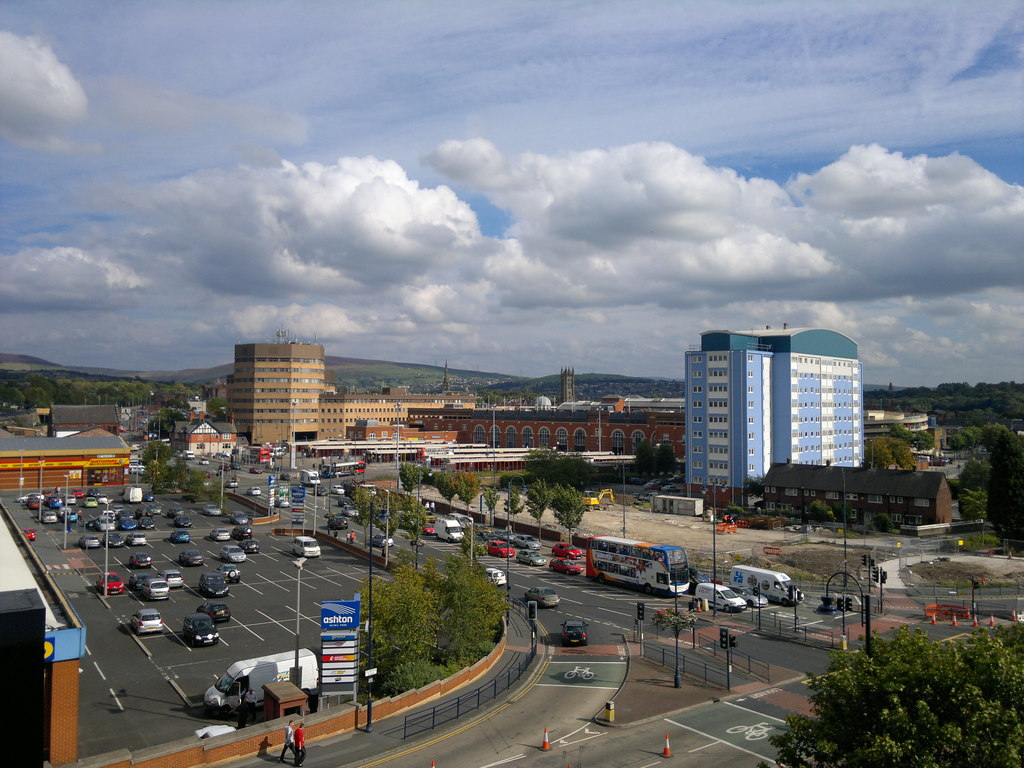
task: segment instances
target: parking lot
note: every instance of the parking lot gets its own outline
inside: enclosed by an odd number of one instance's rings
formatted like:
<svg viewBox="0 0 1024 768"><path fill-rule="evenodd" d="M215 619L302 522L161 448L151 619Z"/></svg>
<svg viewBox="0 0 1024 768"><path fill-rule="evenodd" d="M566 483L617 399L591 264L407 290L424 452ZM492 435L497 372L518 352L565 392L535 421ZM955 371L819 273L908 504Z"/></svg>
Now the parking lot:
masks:
<svg viewBox="0 0 1024 768"><path fill-rule="evenodd" d="M181 506L191 519L190 543L172 543L175 522L165 516L155 517L156 528L146 531L146 545L82 550L77 545L82 534L104 535L84 528L87 521L98 516L103 509L78 509L83 518L66 532L61 523L43 525L9 493L2 499L21 527L37 530L33 547L86 626L87 656L82 659L80 683L80 747L82 757L121 748L140 748L188 736L209 722L202 708L202 694L235 660L295 649L297 592L301 598L298 623L301 647L318 649L321 600L351 599L366 576L366 561L326 546L321 557L306 559L300 575L292 549L293 532L275 536L272 529L292 526L288 510L281 510L284 519L272 524L265 515L254 519L252 527L261 550L240 563L241 581L229 585L230 595L220 599L230 607L231 620L217 625L221 641L213 646L193 648L182 639L182 620L210 598L198 593L199 576L225 563L218 555L226 542L208 538L213 528L232 528L225 518L202 515L202 504L187 504L178 496L157 498L154 502L165 510ZM151 556L152 566L138 572L157 572L168 567L182 571L185 585L171 589L167 599L149 601L131 591L103 598L95 583L104 569L104 561L127 582L131 573L129 557L142 552ZM139 636L129 629L132 615L142 606L158 609L165 625L162 631ZM206 561L203 566L180 566L178 555L185 549L198 549ZM320 499L318 528L326 532L323 516L324 499ZM225 504L226 511L246 509L235 501ZM111 502L120 498L120 489L112 489ZM132 511L148 505L122 505Z"/></svg>

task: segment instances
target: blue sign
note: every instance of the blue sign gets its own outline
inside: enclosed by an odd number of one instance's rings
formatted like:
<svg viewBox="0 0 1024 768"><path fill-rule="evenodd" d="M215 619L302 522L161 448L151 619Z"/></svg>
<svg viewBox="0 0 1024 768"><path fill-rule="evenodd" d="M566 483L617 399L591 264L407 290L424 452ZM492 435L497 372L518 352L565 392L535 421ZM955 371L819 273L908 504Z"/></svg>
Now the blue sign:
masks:
<svg viewBox="0 0 1024 768"><path fill-rule="evenodd" d="M276 479L274 475L271 474L267 476L267 482L268 486L274 486L276 481Z"/></svg>
<svg viewBox="0 0 1024 768"><path fill-rule="evenodd" d="M291 496L293 501L300 501L304 500L306 493L306 489L301 486L295 486L291 488Z"/></svg>
<svg viewBox="0 0 1024 768"><path fill-rule="evenodd" d="M360 602L358 594L354 601L325 601L321 603L321 630L353 629L359 626L360 616Z"/></svg>

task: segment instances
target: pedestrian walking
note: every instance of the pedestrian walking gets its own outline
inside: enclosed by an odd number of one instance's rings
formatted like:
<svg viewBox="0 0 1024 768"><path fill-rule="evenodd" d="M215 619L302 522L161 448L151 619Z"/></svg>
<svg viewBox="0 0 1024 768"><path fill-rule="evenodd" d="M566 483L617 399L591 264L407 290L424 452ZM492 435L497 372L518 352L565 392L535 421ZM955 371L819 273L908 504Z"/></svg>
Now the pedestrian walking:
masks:
<svg viewBox="0 0 1024 768"><path fill-rule="evenodd" d="M305 760L306 752L304 734L304 723L300 721L293 731L293 750L295 754L294 766L301 766Z"/></svg>
<svg viewBox="0 0 1024 768"><path fill-rule="evenodd" d="M289 720L285 730L283 747L278 761L284 763L285 754L291 749L293 756L295 756L294 740L294 720Z"/></svg>

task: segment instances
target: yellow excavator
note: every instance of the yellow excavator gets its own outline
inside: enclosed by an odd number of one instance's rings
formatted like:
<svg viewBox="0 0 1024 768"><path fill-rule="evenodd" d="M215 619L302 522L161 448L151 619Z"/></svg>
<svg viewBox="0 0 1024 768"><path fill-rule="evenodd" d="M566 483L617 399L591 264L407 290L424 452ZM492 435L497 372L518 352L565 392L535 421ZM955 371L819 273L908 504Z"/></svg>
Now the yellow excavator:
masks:
<svg viewBox="0 0 1024 768"><path fill-rule="evenodd" d="M586 493L584 497L584 503L587 508L591 508L600 507L604 499L607 498L609 503L615 503L615 498L612 489L603 489L597 492L591 491Z"/></svg>

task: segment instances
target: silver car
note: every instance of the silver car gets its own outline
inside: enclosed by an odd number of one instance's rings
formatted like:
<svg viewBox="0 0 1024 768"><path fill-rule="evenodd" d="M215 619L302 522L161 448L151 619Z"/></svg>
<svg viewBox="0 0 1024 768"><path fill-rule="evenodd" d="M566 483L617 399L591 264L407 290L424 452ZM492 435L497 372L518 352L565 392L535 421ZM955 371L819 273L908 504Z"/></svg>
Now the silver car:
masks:
<svg viewBox="0 0 1024 768"><path fill-rule="evenodd" d="M230 531L225 528L213 528L209 534L209 538L214 541L225 541L230 540Z"/></svg>
<svg viewBox="0 0 1024 768"><path fill-rule="evenodd" d="M221 559L229 563L238 563L245 562L247 558L245 552L238 546L233 544L229 544L222 547L220 553Z"/></svg>
<svg viewBox="0 0 1024 768"><path fill-rule="evenodd" d="M521 548L537 550L541 549L541 542L532 535L524 534L515 534L511 536L510 543L517 548Z"/></svg>
<svg viewBox="0 0 1024 768"><path fill-rule="evenodd" d="M160 600L169 598L169 587L167 581L157 578L146 580L141 589L142 596L148 600Z"/></svg>
<svg viewBox="0 0 1024 768"><path fill-rule="evenodd" d="M148 541L145 533L138 531L134 531L127 534L125 538L125 542L127 546L147 546Z"/></svg>
<svg viewBox="0 0 1024 768"><path fill-rule="evenodd" d="M164 627L161 615L155 608L143 607L136 611L131 620L132 627L136 634L140 635L145 634L162 632Z"/></svg>
<svg viewBox="0 0 1024 768"><path fill-rule="evenodd" d="M181 571L174 569L166 569L161 571L157 574L159 578L167 582L168 587L172 589L177 588L182 588L184 585L184 580Z"/></svg>

